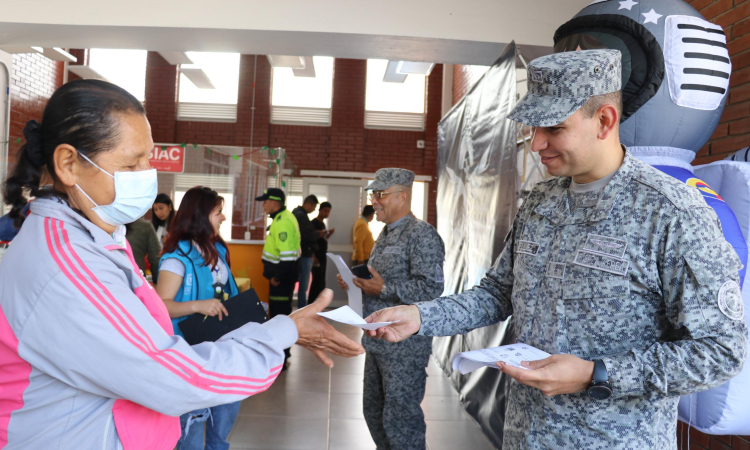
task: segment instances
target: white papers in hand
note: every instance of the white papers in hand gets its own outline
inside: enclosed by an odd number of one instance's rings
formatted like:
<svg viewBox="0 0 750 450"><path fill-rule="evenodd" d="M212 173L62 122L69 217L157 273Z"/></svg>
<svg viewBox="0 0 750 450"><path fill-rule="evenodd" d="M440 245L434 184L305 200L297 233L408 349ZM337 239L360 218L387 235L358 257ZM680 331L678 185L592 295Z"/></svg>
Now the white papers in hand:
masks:
<svg viewBox="0 0 750 450"><path fill-rule="evenodd" d="M548 353L531 346L520 343L508 345L491 348L460 353L455 356L452 361L452 366L453 370L460 370L461 374L466 374L485 366L497 368L496 362L501 361L506 364L516 367L529 370L525 367L521 366L521 361L532 361L544 359L552 355Z"/></svg>
<svg viewBox="0 0 750 450"><path fill-rule="evenodd" d="M353 279L354 277L348 266L340 255L331 253L327 253L327 255L336 266L343 280L348 286L347 294L348 296L349 305L354 312L361 318L363 313L362 304L362 293L361 289L353 284Z"/></svg>
<svg viewBox="0 0 750 450"><path fill-rule="evenodd" d="M348 306L344 306L335 310L327 312L319 312L318 315L338 322L355 326L367 330L372 330L389 325L396 322L390 322L368 323L358 314L353 309Z"/></svg>

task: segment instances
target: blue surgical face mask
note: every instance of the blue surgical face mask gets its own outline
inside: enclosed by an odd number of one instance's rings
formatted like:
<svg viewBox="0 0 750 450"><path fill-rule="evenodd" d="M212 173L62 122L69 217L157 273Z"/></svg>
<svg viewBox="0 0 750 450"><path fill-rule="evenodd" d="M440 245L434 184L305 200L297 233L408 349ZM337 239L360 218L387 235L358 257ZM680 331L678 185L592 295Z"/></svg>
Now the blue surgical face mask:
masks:
<svg viewBox="0 0 750 450"><path fill-rule="evenodd" d="M83 154L79 153L84 159L115 180L115 198L112 204L99 206L91 198L76 182L76 186L95 207L91 209L106 223L113 226L125 225L133 222L144 215L152 206L158 191L157 174L156 169L132 172L125 172L117 171L112 175L100 167Z"/></svg>

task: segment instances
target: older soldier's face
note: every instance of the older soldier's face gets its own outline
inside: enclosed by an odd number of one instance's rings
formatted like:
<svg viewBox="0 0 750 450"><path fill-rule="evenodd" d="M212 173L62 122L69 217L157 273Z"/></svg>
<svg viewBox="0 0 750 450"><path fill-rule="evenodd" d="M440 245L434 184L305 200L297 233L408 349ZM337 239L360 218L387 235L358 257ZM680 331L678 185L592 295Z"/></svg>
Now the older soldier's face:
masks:
<svg viewBox="0 0 750 450"><path fill-rule="evenodd" d="M397 186L392 186L382 191L374 191L369 195L378 221L382 222L389 223L389 216L395 213L397 209L401 206L403 202L400 193L404 191Z"/></svg>
<svg viewBox="0 0 750 450"><path fill-rule="evenodd" d="M561 124L550 127L539 127L532 130L533 139L531 145L532 151L539 153L542 162L552 176L575 177L587 174L595 168L601 156L597 154L596 148L599 126L596 115L589 120L582 111L579 110Z"/></svg>

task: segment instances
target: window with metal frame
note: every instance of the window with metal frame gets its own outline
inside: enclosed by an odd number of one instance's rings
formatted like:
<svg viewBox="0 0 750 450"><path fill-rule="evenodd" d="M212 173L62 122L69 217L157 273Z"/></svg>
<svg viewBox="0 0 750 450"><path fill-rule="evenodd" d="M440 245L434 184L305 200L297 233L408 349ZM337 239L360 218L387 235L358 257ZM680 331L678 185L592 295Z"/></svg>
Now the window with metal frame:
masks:
<svg viewBox="0 0 750 450"><path fill-rule="evenodd" d="M425 125L426 75L410 74L401 82L389 82L384 80L388 64L388 60L368 59L367 66L365 120L365 128L372 129L386 129L424 131Z"/></svg>

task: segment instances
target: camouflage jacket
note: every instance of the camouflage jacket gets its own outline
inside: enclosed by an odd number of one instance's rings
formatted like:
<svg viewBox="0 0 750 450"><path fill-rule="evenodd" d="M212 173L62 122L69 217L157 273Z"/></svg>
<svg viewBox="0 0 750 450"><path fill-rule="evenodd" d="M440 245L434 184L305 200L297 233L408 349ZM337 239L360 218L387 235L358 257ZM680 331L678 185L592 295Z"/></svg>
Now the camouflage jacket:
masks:
<svg viewBox="0 0 750 450"><path fill-rule="evenodd" d="M435 299L441 295L444 289L443 268L445 253L443 242L434 227L410 214L406 217L391 230L385 227L379 236L371 253L369 263L384 279L385 287L379 296L363 295L363 310L365 317L381 309L394 306ZM417 352L428 355L431 350L431 338L424 336L415 336L405 341L395 344L370 339L364 335L362 343L368 350L388 352L405 356Z"/></svg>
<svg viewBox="0 0 750 450"><path fill-rule="evenodd" d="M517 340L552 353L570 353L587 360L603 359L614 392L610 399L597 401L582 393L545 397L541 391L512 381L504 431L504 449L676 449L677 404L679 396L719 386L740 371L746 358L747 332L738 281L739 258L723 237L717 216L697 191L626 154L623 164L603 192L596 206L570 212L568 200L569 178L557 178L538 184L520 209L501 255L479 285L466 292L419 305L423 321L420 334L434 336L461 333L505 320L513 313Z"/></svg>

